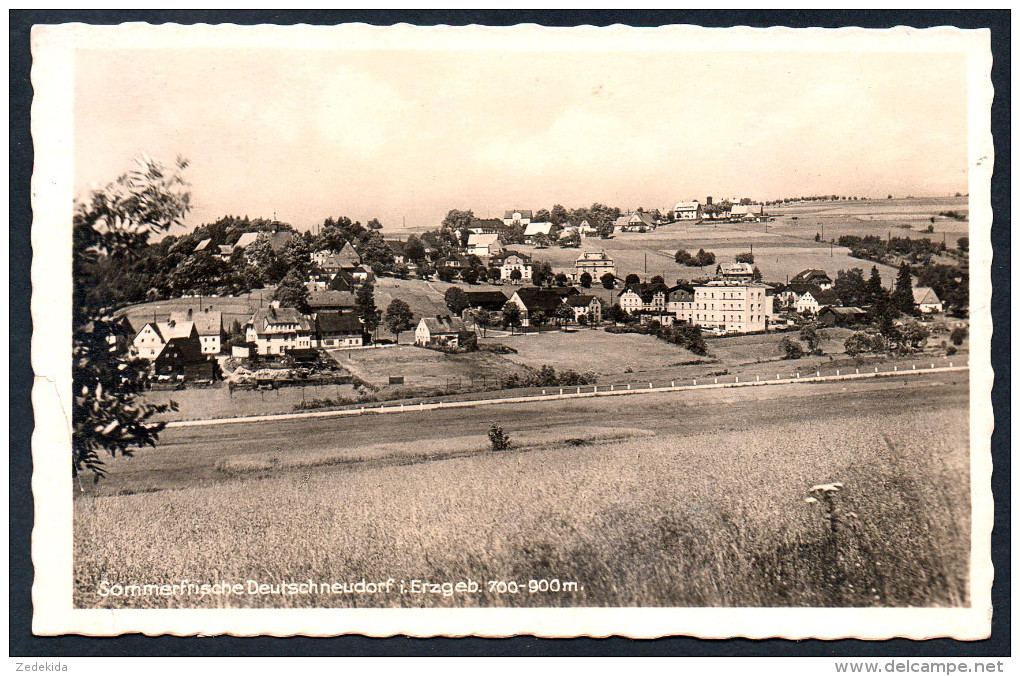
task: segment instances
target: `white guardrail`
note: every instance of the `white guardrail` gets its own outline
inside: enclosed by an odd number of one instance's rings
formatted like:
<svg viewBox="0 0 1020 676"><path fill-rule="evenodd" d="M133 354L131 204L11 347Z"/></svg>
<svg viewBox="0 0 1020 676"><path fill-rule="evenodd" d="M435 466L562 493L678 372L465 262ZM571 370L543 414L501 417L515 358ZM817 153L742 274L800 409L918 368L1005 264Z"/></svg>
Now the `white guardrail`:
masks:
<svg viewBox="0 0 1020 676"><path fill-rule="evenodd" d="M621 396L668 392L820 382L917 375L935 373L969 371L969 365L955 366L950 361L948 366L937 366L933 362L926 368L912 364L909 369L895 364L892 371L879 371L877 367L872 371L855 368L853 373L837 370L836 374L822 376L818 370L812 375L797 373L791 378L777 374L775 379L762 378L760 374L752 380L741 380L738 375L720 383L720 377L712 377L679 381L674 380L664 386L656 386L651 382L645 387L631 383L605 386L595 385L545 388L538 394L499 398L376 405L345 409L302 412L168 422L166 428L174 428L334 417L417 412L453 408L466 408L502 404L523 403L592 397Z"/></svg>

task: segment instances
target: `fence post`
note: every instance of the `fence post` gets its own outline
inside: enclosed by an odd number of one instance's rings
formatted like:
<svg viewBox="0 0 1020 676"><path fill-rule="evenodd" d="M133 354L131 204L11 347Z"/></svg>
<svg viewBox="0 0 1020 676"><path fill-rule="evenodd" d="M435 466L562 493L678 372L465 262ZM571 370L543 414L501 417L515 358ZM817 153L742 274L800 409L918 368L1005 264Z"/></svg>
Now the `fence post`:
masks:
<svg viewBox="0 0 1020 676"><path fill-rule="evenodd" d="M649 384L649 389L653 389L653 385L650 381Z"/></svg>
<svg viewBox="0 0 1020 676"><path fill-rule="evenodd" d="M629 382L627 385L627 389L630 390L631 390L631 385Z"/></svg>
<svg viewBox="0 0 1020 676"><path fill-rule="evenodd" d="M952 368L953 364L950 360L949 365L950 368L951 366Z"/></svg>
<svg viewBox="0 0 1020 676"><path fill-rule="evenodd" d="M799 372L797 373L796 374L796 378L798 378L799 380L800 376Z"/></svg>
<svg viewBox="0 0 1020 676"><path fill-rule="evenodd" d="M581 392L581 388L579 387L577 387L577 394L580 394Z"/></svg>
<svg viewBox="0 0 1020 676"><path fill-rule="evenodd" d="M693 379L693 385L696 386L697 384L697 380L695 379Z"/></svg>
<svg viewBox="0 0 1020 676"><path fill-rule="evenodd" d="M611 384L611 388L610 391L615 391L615 385L613 384Z"/></svg>
<svg viewBox="0 0 1020 676"><path fill-rule="evenodd" d="M820 371L816 371L816 377L820 377Z"/></svg>
<svg viewBox="0 0 1020 676"><path fill-rule="evenodd" d="M593 388L593 393L597 393L598 391L597 386L596 384Z"/></svg>
<svg viewBox="0 0 1020 676"><path fill-rule="evenodd" d="M857 368L855 368L855 374L859 374L860 372L859 367Z"/></svg>
<svg viewBox="0 0 1020 676"><path fill-rule="evenodd" d="M874 371L877 375L878 371L878 367L876 366L874 370Z"/></svg>
<svg viewBox="0 0 1020 676"><path fill-rule="evenodd" d="M760 375L756 374L756 382L760 381Z"/></svg>
<svg viewBox="0 0 1020 676"><path fill-rule="evenodd" d="M559 394L562 395L563 395L563 390L561 387L559 390Z"/></svg>
<svg viewBox="0 0 1020 676"><path fill-rule="evenodd" d="M402 402L400 405L400 409L403 413L404 409L404 405Z"/></svg>
<svg viewBox="0 0 1020 676"><path fill-rule="evenodd" d="M840 371L838 368L836 371L836 375L838 376L840 375Z"/></svg>
<svg viewBox="0 0 1020 676"><path fill-rule="evenodd" d="M735 383L739 383L739 376L735 376Z"/></svg>
<svg viewBox="0 0 1020 676"><path fill-rule="evenodd" d="M932 362L930 368L934 369L935 368L935 364L933 363Z"/></svg>
<svg viewBox="0 0 1020 676"><path fill-rule="evenodd" d="M714 379L714 383L717 384L718 384L718 377L715 377Z"/></svg>
<svg viewBox="0 0 1020 676"><path fill-rule="evenodd" d="M671 381L671 388L675 388L676 387L675 383L675 379L674 381Z"/></svg>
<svg viewBox="0 0 1020 676"><path fill-rule="evenodd" d="M916 364L912 364L912 370L916 370Z"/></svg>
<svg viewBox="0 0 1020 676"><path fill-rule="evenodd" d="M894 372L898 371L898 366L896 365L894 365Z"/></svg>
<svg viewBox="0 0 1020 676"><path fill-rule="evenodd" d="M542 393L543 396L546 395L546 390L544 389L543 388Z"/></svg>
<svg viewBox="0 0 1020 676"><path fill-rule="evenodd" d="M423 411L425 410L425 404L424 402L420 402L420 410Z"/></svg>

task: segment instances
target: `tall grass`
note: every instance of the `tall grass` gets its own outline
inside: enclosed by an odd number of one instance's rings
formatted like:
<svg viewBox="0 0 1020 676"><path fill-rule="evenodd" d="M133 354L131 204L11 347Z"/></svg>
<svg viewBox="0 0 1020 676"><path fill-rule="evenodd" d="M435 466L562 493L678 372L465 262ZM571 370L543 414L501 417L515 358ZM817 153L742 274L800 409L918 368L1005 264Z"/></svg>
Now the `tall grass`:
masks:
<svg viewBox="0 0 1020 676"><path fill-rule="evenodd" d="M905 415L834 415L825 427L781 420L754 430L722 430L691 436L634 437L591 446L564 445L528 451L541 440L515 435L512 450L413 464L337 468L317 466L232 479L213 485L128 496L87 496L75 502L75 602L80 607L351 606L957 606L967 603L970 506L965 408ZM554 578L579 581L576 593L503 595L281 596L98 598L99 582L257 581L356 581L362 579L496 580ZM812 485L841 481L838 497L841 525L836 534L817 506L804 502Z"/></svg>

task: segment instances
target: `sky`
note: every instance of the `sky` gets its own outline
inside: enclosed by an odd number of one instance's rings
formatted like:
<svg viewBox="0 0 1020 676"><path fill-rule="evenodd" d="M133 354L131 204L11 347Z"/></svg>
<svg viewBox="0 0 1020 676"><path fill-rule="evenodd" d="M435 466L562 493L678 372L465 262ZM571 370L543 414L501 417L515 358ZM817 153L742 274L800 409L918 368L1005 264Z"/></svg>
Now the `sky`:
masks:
<svg viewBox="0 0 1020 676"><path fill-rule="evenodd" d="M744 196L760 200L812 194L927 196L967 192L966 66L964 56L949 54L630 52L361 51L314 49L169 49L81 50L75 59L74 144L76 195L114 179L144 153L171 162L178 154L188 159L194 209L187 220L190 228L227 214L272 217L306 230L330 216L380 220L387 231L438 226L448 209L471 209L479 217L501 216L504 209L587 206L595 201L627 209L666 208L681 200Z"/></svg>

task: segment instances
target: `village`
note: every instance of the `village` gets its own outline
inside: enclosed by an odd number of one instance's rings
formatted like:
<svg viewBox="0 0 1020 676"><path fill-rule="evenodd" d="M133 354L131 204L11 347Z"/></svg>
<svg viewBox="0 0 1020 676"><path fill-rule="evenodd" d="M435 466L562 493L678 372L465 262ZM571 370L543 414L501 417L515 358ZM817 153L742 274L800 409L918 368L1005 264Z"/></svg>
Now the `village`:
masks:
<svg viewBox="0 0 1020 676"><path fill-rule="evenodd" d="M828 328L847 329L846 353L900 354L925 349L930 335L955 331L957 339L965 333L965 308L949 308L934 289L911 281L909 271L886 291L876 267L868 281L861 270L841 271L807 268L779 280L755 264L754 240L730 262L704 250L689 254L680 238L673 262L677 275L648 274L646 252L643 269L630 269L615 258L622 243L638 237L659 236L672 228L775 227L777 217L761 204L707 201L681 201L671 210L648 212L571 214L559 207L554 224L548 211L506 210L502 219L481 219L455 209L438 230L403 238L383 238L378 230L340 219L326 222L318 237L266 222L226 243L213 237L183 238L174 247L192 246L188 259L226 266L240 262L248 272L276 267L280 282L244 294L200 284L173 297L130 307L120 315L115 345L150 363L152 390L192 388L276 389L290 385L354 387L348 396L322 399L322 406L363 401L373 375L387 374L373 389L394 385L390 397L426 394L429 384L470 381L475 391L513 387L520 381L490 366L478 379L475 364L458 367L455 357L472 353L517 352L521 340L557 334L547 362L556 369L559 350L591 354L613 348L611 343L591 341L596 330L623 347L622 334L663 340L696 355L710 355L710 340L745 335L762 337L767 361L822 354L813 333ZM435 365L427 350L448 358L443 368L416 369L419 362ZM943 339L938 350L951 354L956 350ZM557 254L555 266L545 259L552 249ZM359 358L361 349L384 352ZM640 360L626 370L646 370ZM376 293L389 304L376 308ZM243 297L248 311L237 309Z"/></svg>

